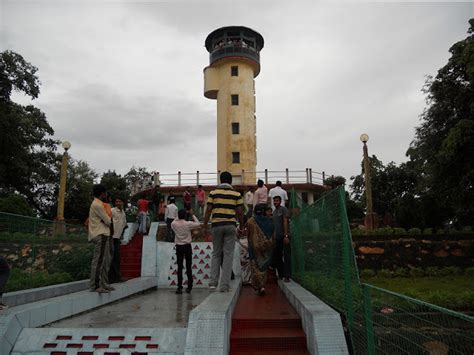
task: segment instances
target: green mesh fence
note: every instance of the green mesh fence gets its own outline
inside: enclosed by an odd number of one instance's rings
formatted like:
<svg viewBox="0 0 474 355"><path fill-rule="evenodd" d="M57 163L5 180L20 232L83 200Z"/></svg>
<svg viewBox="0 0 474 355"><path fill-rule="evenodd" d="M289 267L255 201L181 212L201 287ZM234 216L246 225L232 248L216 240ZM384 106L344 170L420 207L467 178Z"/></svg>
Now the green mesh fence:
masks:
<svg viewBox="0 0 474 355"><path fill-rule="evenodd" d="M55 222L47 220L5 213L0 213L0 255L6 259L11 268L11 274L6 286L5 292L14 291L85 279L89 278L92 249L87 240L87 228L82 225L75 225L65 224L61 226L60 234L55 233Z"/></svg>
<svg viewBox="0 0 474 355"><path fill-rule="evenodd" d="M296 198L292 198L290 206L293 212L291 221L293 278L316 296L340 312L348 330L347 337L351 351L355 354L472 354L474 350L474 318L370 285L360 283L345 206L345 193L342 186L327 193L313 204L301 209Z"/></svg>

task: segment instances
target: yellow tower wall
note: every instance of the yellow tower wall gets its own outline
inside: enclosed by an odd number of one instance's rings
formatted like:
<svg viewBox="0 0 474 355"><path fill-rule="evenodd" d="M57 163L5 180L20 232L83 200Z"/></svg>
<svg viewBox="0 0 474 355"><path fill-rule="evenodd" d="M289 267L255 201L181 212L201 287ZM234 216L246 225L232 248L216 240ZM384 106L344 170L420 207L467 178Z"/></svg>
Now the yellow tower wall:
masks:
<svg viewBox="0 0 474 355"><path fill-rule="evenodd" d="M254 65L243 60L227 58L204 69L204 95L209 98L217 99L217 150L218 154L217 165L218 171L230 171L234 177L234 184L245 183L251 184L256 182L256 135L255 102ZM240 152L240 164L232 163L232 152ZM240 134L232 134L232 122L239 123ZM239 95L239 105L232 105L230 97L235 94ZM238 76L231 76L231 66L238 66ZM244 169L245 175L241 174Z"/></svg>

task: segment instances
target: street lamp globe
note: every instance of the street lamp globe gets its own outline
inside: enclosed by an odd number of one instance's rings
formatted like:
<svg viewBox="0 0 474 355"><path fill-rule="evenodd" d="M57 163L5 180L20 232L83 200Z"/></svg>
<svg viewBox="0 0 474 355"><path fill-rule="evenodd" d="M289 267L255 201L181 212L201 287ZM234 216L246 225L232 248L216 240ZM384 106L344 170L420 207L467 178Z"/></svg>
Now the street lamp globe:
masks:
<svg viewBox="0 0 474 355"><path fill-rule="evenodd" d="M62 144L62 146L67 152L70 149L71 145L72 144L68 141L64 141Z"/></svg>
<svg viewBox="0 0 474 355"><path fill-rule="evenodd" d="M362 135L361 133L360 140L364 143L365 143L369 140L369 136L365 133L363 133Z"/></svg>

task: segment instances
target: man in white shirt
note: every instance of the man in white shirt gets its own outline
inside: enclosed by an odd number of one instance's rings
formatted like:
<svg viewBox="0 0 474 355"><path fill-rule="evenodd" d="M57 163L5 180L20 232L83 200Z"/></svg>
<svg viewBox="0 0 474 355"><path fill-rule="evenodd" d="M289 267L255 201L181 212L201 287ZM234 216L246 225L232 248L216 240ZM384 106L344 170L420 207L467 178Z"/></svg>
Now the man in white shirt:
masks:
<svg viewBox="0 0 474 355"><path fill-rule="evenodd" d="M166 208L165 213L165 219L167 226L167 232L166 241L169 242L174 242L174 233L171 227L171 223L178 217L178 208L175 204L175 198L170 196L169 201L169 202Z"/></svg>
<svg viewBox="0 0 474 355"><path fill-rule="evenodd" d="M171 223L171 227L175 234L176 253L178 269L178 288L175 294L182 294L182 285L183 279L182 275L183 265L183 257L186 261L186 273L188 282L186 292L190 293L193 285L192 264L192 250L191 246L192 238L191 230L193 229L200 228L201 225L197 218L194 214L192 208L188 211L185 209L178 210L178 218ZM188 213L192 216L193 221L187 221L186 218Z"/></svg>
<svg viewBox="0 0 474 355"><path fill-rule="evenodd" d="M109 282L111 283L122 282L121 274L120 269L120 250L121 242L125 228L127 228L126 215L124 211L124 201L120 198L115 198L115 206L112 210L113 236L113 252L111 266L109 272Z"/></svg>
<svg viewBox="0 0 474 355"><path fill-rule="evenodd" d="M108 279L108 275L111 259L111 243L110 239L111 231L111 218L107 213L103 203L107 200L107 194L105 186L100 185L94 185L93 189L94 199L90 207L89 213L88 224L89 235L88 240L94 244L94 248L91 266L90 290L100 293L106 293L115 289L109 285Z"/></svg>
<svg viewBox="0 0 474 355"><path fill-rule="evenodd" d="M253 210L253 204L254 196L252 187L249 187L247 192L245 193L244 197L244 201L246 209L246 214L247 218L250 218L252 216Z"/></svg>
<svg viewBox="0 0 474 355"><path fill-rule="evenodd" d="M270 201L272 210L274 211L275 209L273 198L276 196L280 196L281 200L281 206L285 207L287 204L288 199L288 195L286 191L281 187L282 183L281 181L277 181L276 183L276 187L270 189L268 196Z"/></svg>

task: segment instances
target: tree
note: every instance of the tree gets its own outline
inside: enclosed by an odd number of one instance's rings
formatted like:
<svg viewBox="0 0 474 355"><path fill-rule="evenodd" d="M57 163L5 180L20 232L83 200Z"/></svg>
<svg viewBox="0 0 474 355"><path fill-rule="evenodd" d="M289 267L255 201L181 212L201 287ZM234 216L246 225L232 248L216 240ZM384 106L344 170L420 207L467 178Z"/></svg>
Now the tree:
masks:
<svg viewBox="0 0 474 355"><path fill-rule="evenodd" d="M32 217L34 214L32 209L24 197L20 195L16 194L9 194L6 196L0 198L0 212L12 213L13 214L28 216Z"/></svg>
<svg viewBox="0 0 474 355"><path fill-rule="evenodd" d="M97 174L85 161L70 159L68 167L66 188L64 214L66 220L76 220L83 223L88 217L90 205L93 198L92 190L94 183L98 176ZM56 198L51 212L50 218L56 216L57 203ZM54 197L58 196L59 185L57 182L55 189ZM58 174L55 181L59 181L59 174Z"/></svg>
<svg viewBox="0 0 474 355"><path fill-rule="evenodd" d="M381 216L390 215L394 217L397 222L405 227L411 227L416 226L421 228L424 224L424 219L419 216L415 218L411 218L416 211L415 204L420 199L416 196L415 189L418 179L418 174L413 168L413 164L409 162L398 165L393 162L388 163L386 166L373 154L369 159L370 174L372 186L372 200L374 212ZM361 174L351 177L352 183L351 187L353 200L360 206L365 208L366 204L365 187L365 178L363 168L363 163L361 163Z"/></svg>
<svg viewBox="0 0 474 355"><path fill-rule="evenodd" d="M37 68L24 60L22 56L10 51L0 52L0 152L0 195L4 196L15 193L25 196L29 204L34 207L36 211L43 213L48 209L51 198L46 197L51 195L51 179L55 174L54 168L57 157L56 148L58 141L52 138L54 131L47 121L46 117L42 111L32 105L22 106L11 101L11 95L13 91L21 92L33 99L38 98L40 82L36 74Z"/></svg>
<svg viewBox="0 0 474 355"><path fill-rule="evenodd" d="M364 214L364 211L360 204L353 200L352 200L348 191L345 191L347 213L349 220L351 220L363 218ZM332 189L334 189L340 186L345 186L347 180L342 176L330 176L329 178L325 179L324 184Z"/></svg>
<svg viewBox="0 0 474 355"><path fill-rule="evenodd" d="M427 107L421 115L421 124L417 127L415 137L407 151L407 155L422 174L418 189L419 193L434 202L434 206L444 209L443 213L433 211L435 215L442 215L440 223L452 222L461 225L474 225L474 219L474 42L474 19L469 19L470 26L467 38L456 43L449 49L451 56L446 65L439 70L435 78L428 77L424 89L427 96Z"/></svg>
<svg viewBox="0 0 474 355"><path fill-rule="evenodd" d="M113 170L109 170L103 174L100 183L106 187L108 195L113 204L115 198L119 197L125 201L128 200L130 193L127 188L127 180L119 174L118 174Z"/></svg>
<svg viewBox="0 0 474 355"><path fill-rule="evenodd" d="M153 188L152 177L152 173L148 172L147 168L141 167L133 167L125 174L124 178L127 183L127 190L131 191L132 195L136 193L147 188Z"/></svg>

